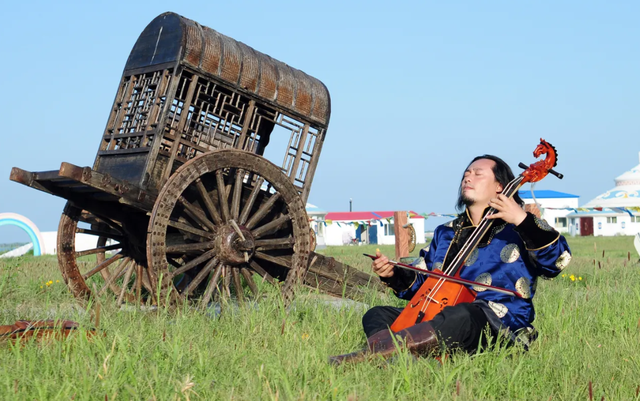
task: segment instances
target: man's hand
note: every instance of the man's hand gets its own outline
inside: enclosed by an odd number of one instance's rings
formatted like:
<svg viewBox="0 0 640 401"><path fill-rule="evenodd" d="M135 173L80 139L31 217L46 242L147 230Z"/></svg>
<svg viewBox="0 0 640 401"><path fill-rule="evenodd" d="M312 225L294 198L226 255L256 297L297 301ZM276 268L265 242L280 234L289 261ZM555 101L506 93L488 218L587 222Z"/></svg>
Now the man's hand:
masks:
<svg viewBox="0 0 640 401"><path fill-rule="evenodd" d="M394 276L394 265L390 263L388 257L381 254L379 249L376 249L376 255L377 259L373 260L372 265L373 270L378 276L387 278Z"/></svg>
<svg viewBox="0 0 640 401"><path fill-rule="evenodd" d="M497 210L497 213L487 217L489 219L495 219L500 218L506 222L518 226L526 217L526 212L513 199L499 193L495 198L490 199L489 206Z"/></svg>

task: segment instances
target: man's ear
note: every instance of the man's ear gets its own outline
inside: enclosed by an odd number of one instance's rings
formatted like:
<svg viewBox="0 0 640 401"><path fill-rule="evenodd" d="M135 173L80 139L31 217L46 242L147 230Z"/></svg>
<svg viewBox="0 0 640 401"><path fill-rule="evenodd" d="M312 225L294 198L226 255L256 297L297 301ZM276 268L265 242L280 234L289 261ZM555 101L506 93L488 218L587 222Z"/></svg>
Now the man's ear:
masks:
<svg viewBox="0 0 640 401"><path fill-rule="evenodd" d="M497 190L496 188L497 193L501 193L503 191L503 187L502 184L498 183Z"/></svg>

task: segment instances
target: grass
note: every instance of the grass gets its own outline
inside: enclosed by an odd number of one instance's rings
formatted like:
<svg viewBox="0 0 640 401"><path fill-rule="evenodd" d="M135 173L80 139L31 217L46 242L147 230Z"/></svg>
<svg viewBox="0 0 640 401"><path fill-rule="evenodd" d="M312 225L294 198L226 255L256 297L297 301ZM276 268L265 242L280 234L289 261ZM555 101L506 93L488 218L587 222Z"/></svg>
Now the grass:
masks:
<svg viewBox="0 0 640 401"><path fill-rule="evenodd" d="M186 306L176 310L141 311L134 308L116 310L113 300L101 299L101 316L98 335L91 336L82 330L61 341L6 343L0 345L0 394L2 399L73 400L117 399L262 400L386 400L390 399L495 400L588 400L590 382L594 399L624 400L639 399L640 368L640 268L631 237L568 238L575 256L564 277L539 283L536 299L536 326L542 334L528 352L501 348L472 356L454 355L442 364L430 358L414 359L404 352L389 362L375 361L338 367L328 366L326 357L362 348L365 339L359 322L366 306L355 302L343 307L319 301L314 291L301 289L291 308L284 308L276 291L267 290L261 302L240 306L222 305L222 314L196 311ZM19 319L64 318L80 322L86 328L93 327L92 305L80 308L62 282L55 257L43 256L0 260L0 324L10 324ZM322 252L366 271L371 263L361 253L375 253L375 246L329 247ZM365 304L400 304L394 298L372 294ZM383 252L393 256L393 247L379 246Z"/></svg>

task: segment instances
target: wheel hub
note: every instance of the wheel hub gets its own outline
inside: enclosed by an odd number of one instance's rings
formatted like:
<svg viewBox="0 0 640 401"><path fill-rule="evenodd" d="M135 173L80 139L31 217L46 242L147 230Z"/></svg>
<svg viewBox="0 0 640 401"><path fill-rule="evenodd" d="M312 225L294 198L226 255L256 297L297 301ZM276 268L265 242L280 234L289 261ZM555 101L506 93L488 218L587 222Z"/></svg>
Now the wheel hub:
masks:
<svg viewBox="0 0 640 401"><path fill-rule="evenodd" d="M222 226L217 233L215 243L218 258L225 264L236 265L242 264L248 262L253 255L255 250L255 241L251 233L246 227L237 225L232 223Z"/></svg>

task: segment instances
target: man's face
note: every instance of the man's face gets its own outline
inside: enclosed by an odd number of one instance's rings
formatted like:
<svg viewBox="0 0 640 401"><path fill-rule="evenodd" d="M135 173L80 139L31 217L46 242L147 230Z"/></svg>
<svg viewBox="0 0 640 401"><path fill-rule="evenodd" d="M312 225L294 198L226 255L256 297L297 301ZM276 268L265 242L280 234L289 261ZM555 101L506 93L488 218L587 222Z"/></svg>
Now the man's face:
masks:
<svg viewBox="0 0 640 401"><path fill-rule="evenodd" d="M478 159L469 166L464 175L461 185L461 191L463 200L466 206L470 206L474 204L480 204L484 206L488 206L488 201L502 191L502 185L496 179L493 170L495 162L489 159Z"/></svg>

